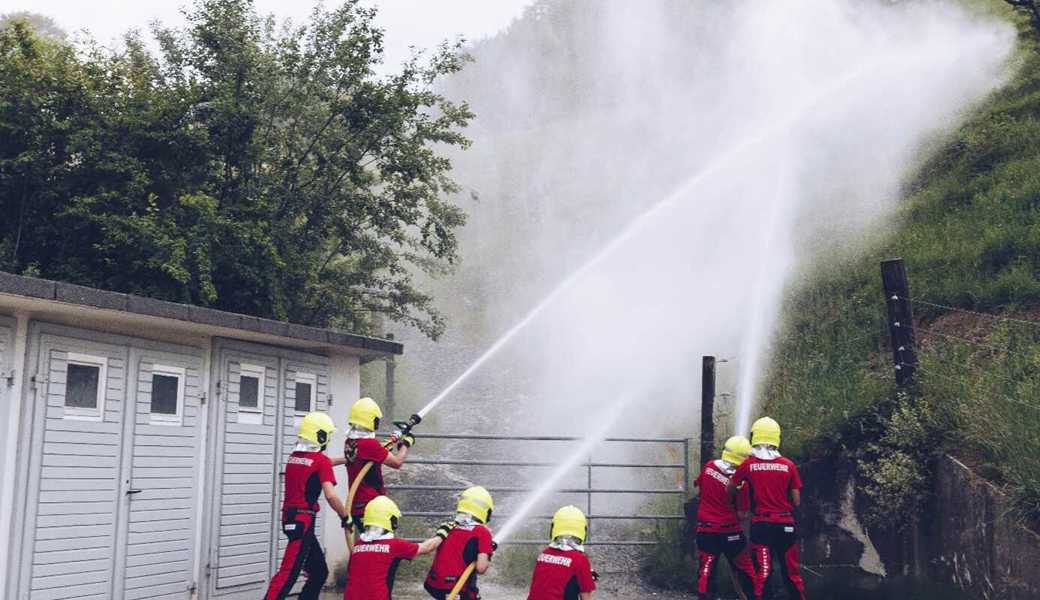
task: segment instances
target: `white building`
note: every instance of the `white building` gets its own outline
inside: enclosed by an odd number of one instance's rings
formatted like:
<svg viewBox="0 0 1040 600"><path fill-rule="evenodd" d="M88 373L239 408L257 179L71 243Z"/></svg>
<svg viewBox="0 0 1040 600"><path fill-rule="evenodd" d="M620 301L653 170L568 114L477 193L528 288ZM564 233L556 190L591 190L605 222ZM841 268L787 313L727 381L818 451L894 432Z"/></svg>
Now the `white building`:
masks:
<svg viewBox="0 0 1040 600"><path fill-rule="evenodd" d="M348 408L359 395L359 363L403 352L400 343L0 273L0 549L0 597L21 600L136 598L260 598L286 544L277 524L284 460L294 444L299 416L311 410L326 410L343 426ZM330 564L344 557L344 538L337 519L327 508L319 535L328 550ZM342 445L342 427L329 446L335 454Z"/></svg>

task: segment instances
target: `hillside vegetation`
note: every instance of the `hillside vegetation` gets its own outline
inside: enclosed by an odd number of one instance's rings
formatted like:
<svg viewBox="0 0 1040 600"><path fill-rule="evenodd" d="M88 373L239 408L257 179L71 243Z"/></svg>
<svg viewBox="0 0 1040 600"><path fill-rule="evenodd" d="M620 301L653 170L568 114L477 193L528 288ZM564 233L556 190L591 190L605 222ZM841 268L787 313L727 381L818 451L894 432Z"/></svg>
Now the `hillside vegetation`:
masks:
<svg viewBox="0 0 1040 600"><path fill-rule="evenodd" d="M900 213L870 250L858 258L815 265L785 303L785 322L766 389L766 411L783 421L787 453L802 457L840 451L857 459L865 496L875 508L873 526L900 526L898 515L912 515L927 496L930 456L949 451L976 465L979 470L1006 487L1016 503L1020 518L1040 521L1040 464L1032 458L1040 453L1040 164L1040 35L1028 16L1003 8L1020 26L1020 46L1012 80L954 132L907 186ZM916 320L920 364L915 387L907 393L896 393L878 262L895 256L906 259Z"/></svg>

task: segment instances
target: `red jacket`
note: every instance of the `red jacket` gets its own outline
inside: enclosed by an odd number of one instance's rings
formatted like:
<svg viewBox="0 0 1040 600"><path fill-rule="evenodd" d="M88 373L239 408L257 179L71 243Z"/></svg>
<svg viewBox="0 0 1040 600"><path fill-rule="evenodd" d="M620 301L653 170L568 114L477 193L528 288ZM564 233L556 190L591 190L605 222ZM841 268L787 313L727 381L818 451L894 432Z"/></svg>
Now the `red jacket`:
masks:
<svg viewBox="0 0 1040 600"><path fill-rule="evenodd" d="M697 517L697 531L709 533L731 533L743 531L738 516L738 511L748 511L748 498L747 485L741 486L738 492L736 506L730 501L727 491L727 486L730 482L730 475L725 472L718 462L713 460L705 464L694 483L700 490Z"/></svg>
<svg viewBox="0 0 1040 600"><path fill-rule="evenodd" d="M363 516L364 509L371 500L386 493L382 475L381 466L389 455L389 451L375 438L366 438L352 439L348 438L345 444L345 454L348 477L348 487L352 484L366 463L374 463L357 490L352 506L348 508L353 516L359 517Z"/></svg>
<svg viewBox="0 0 1040 600"><path fill-rule="evenodd" d="M305 452L293 451L287 460L284 478L285 486L285 493L282 506L283 512L287 509L311 510L316 512L321 509L318 501L322 494L322 484L328 482L335 485L336 481L330 459L323 452Z"/></svg>
<svg viewBox="0 0 1040 600"><path fill-rule="evenodd" d="M791 524L795 522L793 512L794 508L790 500L790 491L802 489L802 483L796 464L783 456L770 460L765 460L751 455L737 470L730 480L737 485L747 482L750 488L753 512L752 522L765 522Z"/></svg>
<svg viewBox="0 0 1040 600"><path fill-rule="evenodd" d="M548 547L538 556L527 600L563 600L578 597L578 593L593 592L596 588L592 575L591 565L586 555L578 550L564 550Z"/></svg>
<svg viewBox="0 0 1040 600"><path fill-rule="evenodd" d="M459 525L453 528L446 539L438 548L425 583L437 590L451 590L465 570L470 562L476 559L477 555L483 553L489 556L493 553L491 532L484 524L475 524L467 526ZM470 578L467 587L474 587L475 576Z"/></svg>
<svg viewBox="0 0 1040 600"><path fill-rule="evenodd" d="M396 538L389 538L370 542L359 541L349 559L347 585L344 594L344 600L389 600L398 566L401 560L412 560L417 556L419 544Z"/></svg>

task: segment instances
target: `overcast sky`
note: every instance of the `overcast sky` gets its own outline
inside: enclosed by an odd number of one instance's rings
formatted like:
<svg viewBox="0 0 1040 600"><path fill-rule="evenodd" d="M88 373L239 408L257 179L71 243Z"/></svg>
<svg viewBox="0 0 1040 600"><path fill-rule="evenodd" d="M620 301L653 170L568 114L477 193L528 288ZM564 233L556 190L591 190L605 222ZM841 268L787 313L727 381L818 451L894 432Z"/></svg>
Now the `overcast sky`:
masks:
<svg viewBox="0 0 1040 600"><path fill-rule="evenodd" d="M409 46L428 48L460 34L471 41L490 36L507 26L532 0L366 0L366 3L378 6L380 11L379 22L386 30L386 65L397 65L409 55ZM182 24L181 8L191 0L185 0L1 0L0 12L30 11L45 14L55 19L62 28L71 32L87 28L97 40L106 44L118 40L125 31L136 28L146 31L149 22L158 19L167 24ZM314 4L308 0L254 0L261 13L273 13L280 18L290 17L297 21L305 20ZM335 6L335 0L326 0L325 6Z"/></svg>

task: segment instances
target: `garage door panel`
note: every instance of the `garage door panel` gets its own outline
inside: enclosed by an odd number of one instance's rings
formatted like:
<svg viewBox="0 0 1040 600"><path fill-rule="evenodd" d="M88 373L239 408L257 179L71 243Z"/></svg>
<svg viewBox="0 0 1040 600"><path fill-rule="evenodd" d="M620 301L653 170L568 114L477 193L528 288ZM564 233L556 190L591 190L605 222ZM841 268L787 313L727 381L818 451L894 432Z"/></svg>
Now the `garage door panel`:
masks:
<svg viewBox="0 0 1040 600"><path fill-rule="evenodd" d="M184 554L190 551L185 548L175 548L173 550L165 551L157 551L153 548L148 549L153 551L146 553L140 553L128 559L127 564L128 568L138 566L150 564L154 562L171 562L185 558Z"/></svg>
<svg viewBox="0 0 1040 600"><path fill-rule="evenodd" d="M160 541L141 543L139 548L128 561L133 560L135 564L141 564L150 560L158 560L158 559L147 558L152 555L180 552L187 550L191 551L192 545L182 540L160 540Z"/></svg>
<svg viewBox="0 0 1040 600"><path fill-rule="evenodd" d="M78 585L63 586L59 586L43 590L34 590L31 596L32 600L68 600L73 597L75 600L96 599L110 599L112 594L110 593L111 583L107 581L93 583L86 583Z"/></svg>
<svg viewBox="0 0 1040 600"><path fill-rule="evenodd" d="M220 526L248 524L255 522L257 519L269 516L271 511L269 506L264 510L258 510L233 514L223 515L220 520Z"/></svg>
<svg viewBox="0 0 1040 600"><path fill-rule="evenodd" d="M49 466L60 467L86 467L93 468L114 469L118 467L119 459L115 456L93 455L80 454L78 455L58 455L48 448L48 452L44 454L42 463L45 467Z"/></svg>
<svg viewBox="0 0 1040 600"><path fill-rule="evenodd" d="M35 573L38 577L43 578L61 575L68 573L71 568L102 571L108 567L108 557L103 557L99 559L81 560L71 560L61 564L41 564L36 567Z"/></svg>
<svg viewBox="0 0 1040 600"><path fill-rule="evenodd" d="M121 412L124 408L125 347L57 336L42 335L39 342L37 372L43 375L36 392L47 402L42 415L42 438L34 450L39 455L38 494L34 499L35 521L31 523L32 556L27 583L34 598L48 596L56 589L66 598L110 592L114 567L116 520L119 495L116 485L120 478ZM54 563L54 552L64 552L71 549L96 552L62 563ZM77 396L72 399L66 397L70 363L78 366ZM89 390L91 379L83 379L84 369L95 369L94 388ZM103 548L108 554L98 554Z"/></svg>
<svg viewBox="0 0 1040 600"><path fill-rule="evenodd" d="M39 498L40 504L64 504L70 502L92 502L111 501L114 495L114 490L76 490L74 491L63 490L59 491L41 491Z"/></svg>
<svg viewBox="0 0 1040 600"><path fill-rule="evenodd" d="M189 586L184 582L180 582L140 589L126 590L124 597L127 600L140 600L144 599L153 600L179 600L187 597L186 591Z"/></svg>
<svg viewBox="0 0 1040 600"><path fill-rule="evenodd" d="M181 524L184 519L193 516L195 510L189 509L181 509L183 510L164 512L163 516L168 517L160 520L139 521L131 523L129 529L131 532L144 534L168 532L184 532ZM179 536L172 536L176 538Z"/></svg>
<svg viewBox="0 0 1040 600"><path fill-rule="evenodd" d="M34 556L45 556L52 552L67 551L70 547L87 550L88 549L103 548L108 549L111 554L111 539L105 536L80 536L72 543L63 537L63 531L57 531L58 534L50 538L42 538L38 536L34 547L35 551ZM39 531L48 531L44 528ZM56 530L59 528L51 528Z"/></svg>
<svg viewBox="0 0 1040 600"><path fill-rule="evenodd" d="M181 598L187 598L188 581L194 565L194 540L198 476L203 467L198 464L200 441L196 419L185 418L188 412L195 413L201 401L198 384L201 377L201 361L192 356L169 353L144 353L137 364L131 473L134 488L142 490L130 502L124 587L126 597L158 597L172 593L175 585L179 585ZM176 396L154 396L153 379L159 376L176 379ZM164 420L160 425L153 419L168 419L172 416L164 411L171 407L176 407L175 421Z"/></svg>
<svg viewBox="0 0 1040 600"><path fill-rule="evenodd" d="M268 575L266 565L263 566L255 564L248 564L239 566L223 567L220 568L220 578L232 578L240 576L252 576L249 580L258 582L266 579Z"/></svg>
<svg viewBox="0 0 1040 600"><path fill-rule="evenodd" d="M42 474L45 480L54 479L77 479L112 480L118 480L118 475L112 473L113 469L109 468L81 467L43 467Z"/></svg>
<svg viewBox="0 0 1040 600"><path fill-rule="evenodd" d="M170 442L162 443L152 443L150 439L145 443L137 443L136 458L142 461L141 467L148 467L155 464L160 464L167 469L170 465L166 463L165 459L170 458L189 458L193 460L185 466L186 468L193 469L198 466L194 461L198 451L192 446L186 446L176 445Z"/></svg>
<svg viewBox="0 0 1040 600"><path fill-rule="evenodd" d="M117 423L89 421L85 420L77 420L73 419L63 420L64 409L57 409L54 413L49 407L48 412L48 418L54 422L48 422L48 430L51 431L61 432L106 434L110 436L108 440L118 444L121 433L121 425Z"/></svg>
<svg viewBox="0 0 1040 600"><path fill-rule="evenodd" d="M154 562L149 564L131 567L127 569L127 589L137 589L154 585L160 586L164 584L184 582L188 573L181 570L178 563L185 557L180 557L172 562Z"/></svg>
<svg viewBox="0 0 1040 600"><path fill-rule="evenodd" d="M121 440L113 438L110 434L104 433L92 433L81 431L67 431L56 428L49 428L45 434L45 438L49 445L54 443L54 447L60 447L56 444L70 444L74 446L80 444L103 445L107 445L115 447L121 447Z"/></svg>
<svg viewBox="0 0 1040 600"><path fill-rule="evenodd" d="M74 561L83 560L83 561L106 559L111 553L110 548L79 548L72 550L68 550L49 552L37 552L33 561L40 565L48 565L55 564L59 565Z"/></svg>
<svg viewBox="0 0 1040 600"><path fill-rule="evenodd" d="M49 445L48 451L45 456L50 457L95 457L114 458L118 456L120 452L119 446L107 444L67 443L54 443ZM53 461L61 461L63 458L54 458ZM56 462L57 467L63 463Z"/></svg>
<svg viewBox="0 0 1040 600"><path fill-rule="evenodd" d="M36 591L57 588L64 588L66 592L65 598L77 596L76 589L83 584L102 583L108 583L110 579L110 574L106 568L87 570L73 563L62 575L33 577L32 581L33 597Z"/></svg>

